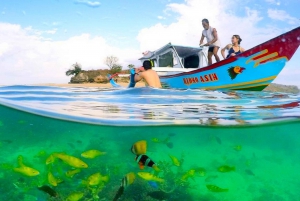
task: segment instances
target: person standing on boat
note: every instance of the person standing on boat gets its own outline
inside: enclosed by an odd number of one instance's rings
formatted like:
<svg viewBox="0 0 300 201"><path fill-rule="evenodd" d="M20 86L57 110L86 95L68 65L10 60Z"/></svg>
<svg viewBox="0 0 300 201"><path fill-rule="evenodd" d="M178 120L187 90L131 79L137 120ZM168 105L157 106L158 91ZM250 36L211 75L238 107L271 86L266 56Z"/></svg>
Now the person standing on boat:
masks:
<svg viewBox="0 0 300 201"><path fill-rule="evenodd" d="M137 82L143 79L145 80L148 85L148 86L156 88L162 88L160 80L158 75L156 71L152 70L152 66L150 61L148 60L147 60L143 62L143 66L135 69L135 74L134 81Z"/></svg>
<svg viewBox="0 0 300 201"><path fill-rule="evenodd" d="M225 60L225 50L228 50L228 54L226 58L229 58L231 56L236 56L236 55L245 51L244 48L241 47L240 44L242 40L239 35L233 35L231 39L232 44L229 44L224 47L221 51L222 56Z"/></svg>
<svg viewBox="0 0 300 201"><path fill-rule="evenodd" d="M220 47L220 41L219 41L216 28L209 26L209 22L207 19L203 19L202 22L204 29L202 32L202 35L199 46L200 45L201 46L205 37L207 39L207 43L203 45L205 46L209 46L208 53L208 65L211 65L212 63L212 56L214 55L216 62L219 62L220 60L219 56L218 55L218 51Z"/></svg>

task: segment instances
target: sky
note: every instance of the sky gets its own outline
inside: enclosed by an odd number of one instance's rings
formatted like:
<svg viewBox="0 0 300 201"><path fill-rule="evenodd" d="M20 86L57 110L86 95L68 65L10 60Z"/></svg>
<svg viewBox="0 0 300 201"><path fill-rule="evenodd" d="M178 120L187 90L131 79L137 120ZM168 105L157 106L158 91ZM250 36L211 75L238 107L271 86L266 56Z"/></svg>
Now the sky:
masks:
<svg viewBox="0 0 300 201"><path fill-rule="evenodd" d="M170 42L177 45L198 47L203 28L201 22L203 18L209 19L211 26L217 29L222 46L229 44L231 36L235 34L240 35L243 40L241 44L243 48L248 49L279 35L300 26L300 0L283 1L279 0L181 0L153 0L149 1L133 0L33 0L29 1L13 0L0 0L0 85L54 83L68 83L70 79L64 73L76 62L81 63L83 70L98 69L107 69L104 59L108 56L116 56L124 69L130 64L141 65L139 59L144 51L153 51ZM274 82L282 84L290 84L300 86L300 47Z"/></svg>

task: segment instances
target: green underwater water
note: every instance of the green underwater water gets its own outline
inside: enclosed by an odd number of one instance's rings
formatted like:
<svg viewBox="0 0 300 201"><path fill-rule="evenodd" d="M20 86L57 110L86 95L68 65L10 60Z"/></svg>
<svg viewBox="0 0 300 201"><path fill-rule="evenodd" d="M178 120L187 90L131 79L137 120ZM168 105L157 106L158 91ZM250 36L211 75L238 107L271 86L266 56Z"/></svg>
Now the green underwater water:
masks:
<svg viewBox="0 0 300 201"><path fill-rule="evenodd" d="M136 175L135 182L126 188L124 193L119 200L128 201L140 201L163 200L149 196L149 192L158 191L167 192L165 200L208 201L226 200L235 201L251 200L258 201L300 200L299 188L300 184L300 164L299 160L300 148L300 121L295 121L266 125L243 127L163 126L127 127L100 126L60 120L35 115L2 106L0 106L0 200L66 200L67 196L74 192L83 192L85 196L79 200L112 200L120 185L122 179L127 173L144 171L154 173L153 168L147 168L140 170L130 150L133 143L140 140L147 140L147 155L156 162L161 170L157 176L165 180L157 189L153 187L146 181ZM45 161L52 152L62 152L79 158L88 164L88 168L83 170L72 178L67 178L64 173L72 168L59 160L46 166ZM47 175L50 168L55 177L60 178L65 181L52 188L59 194L59 198L54 198L37 189L38 186L49 185ZM104 175L109 175L110 180L101 187L89 187L81 183L97 171ZM41 173L37 176L28 177L13 171L13 167L18 167L17 159L19 155L23 156L25 165L36 169ZM108 153L93 159L82 158L80 153L94 148ZM213 185L229 190L226 192L213 192L207 189L206 185ZM225 172L219 172L218 168L224 165L235 167L235 171ZM183 181L182 176L190 170L196 170L195 174ZM181 163L179 167L174 165L169 155L175 156ZM152 142L154 137L161 140L169 139L168 144ZM202 167L205 171L200 175L197 171Z"/></svg>

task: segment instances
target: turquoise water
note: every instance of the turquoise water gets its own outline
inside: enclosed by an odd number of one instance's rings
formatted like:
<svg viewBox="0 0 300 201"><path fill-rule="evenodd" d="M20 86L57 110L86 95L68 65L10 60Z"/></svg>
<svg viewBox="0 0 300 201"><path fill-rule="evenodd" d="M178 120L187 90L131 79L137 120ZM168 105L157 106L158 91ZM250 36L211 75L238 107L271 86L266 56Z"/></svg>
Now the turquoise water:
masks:
<svg viewBox="0 0 300 201"><path fill-rule="evenodd" d="M93 88L68 88L13 86L0 88L0 187L1 191L0 200L66 200L69 195L78 191L84 196L78 200L112 200L119 188L122 178L131 171L136 175L134 182L126 188L119 200L213 200L271 200L300 200L299 189L300 183L299 164L300 146L299 96L290 94L259 92L226 92L190 90L186 91L143 89L117 90ZM147 154L157 165L161 171L157 172L148 166L141 170L135 160L135 155L130 151L131 145L140 140L147 140ZM46 166L46 160L51 154L61 152L84 161L88 166L72 178L67 177L65 173L74 168L58 159ZM24 164L39 171L38 175L30 177L15 171L21 154ZM84 184L94 172L110 178L107 182L101 182L94 186ZM138 176L137 172L148 172L162 178L165 182L149 182ZM92 159L82 157L80 153L93 149L107 153ZM58 197L53 197L37 188L46 185L58 193ZM62 182L53 187L47 176L49 172ZM214 192L206 186L213 185L225 190L223 192ZM219 168L226 165L235 170L223 172ZM169 155L176 157L180 164L176 167Z"/></svg>

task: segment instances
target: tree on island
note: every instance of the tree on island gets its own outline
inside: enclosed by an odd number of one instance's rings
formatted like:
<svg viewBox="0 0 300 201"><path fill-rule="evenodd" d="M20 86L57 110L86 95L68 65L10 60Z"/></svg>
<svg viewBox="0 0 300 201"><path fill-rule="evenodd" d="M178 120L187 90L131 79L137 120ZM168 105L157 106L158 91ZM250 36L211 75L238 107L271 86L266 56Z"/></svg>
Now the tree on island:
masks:
<svg viewBox="0 0 300 201"><path fill-rule="evenodd" d="M122 71L122 66L118 64L115 64L115 66L114 64L110 70L110 73L113 74L117 73Z"/></svg>
<svg viewBox="0 0 300 201"><path fill-rule="evenodd" d="M105 64L107 65L109 69L111 74L114 74L119 72L122 71L122 66L119 64L118 63L119 59L117 57L113 56L107 56L105 60Z"/></svg>
<svg viewBox="0 0 300 201"><path fill-rule="evenodd" d="M134 68L136 66L133 64L129 64L127 67L130 69Z"/></svg>
<svg viewBox="0 0 300 201"><path fill-rule="evenodd" d="M82 70L82 68L80 64L76 62L76 63L72 65L72 69L71 67L70 69L66 71L66 76L74 75L77 76Z"/></svg>

